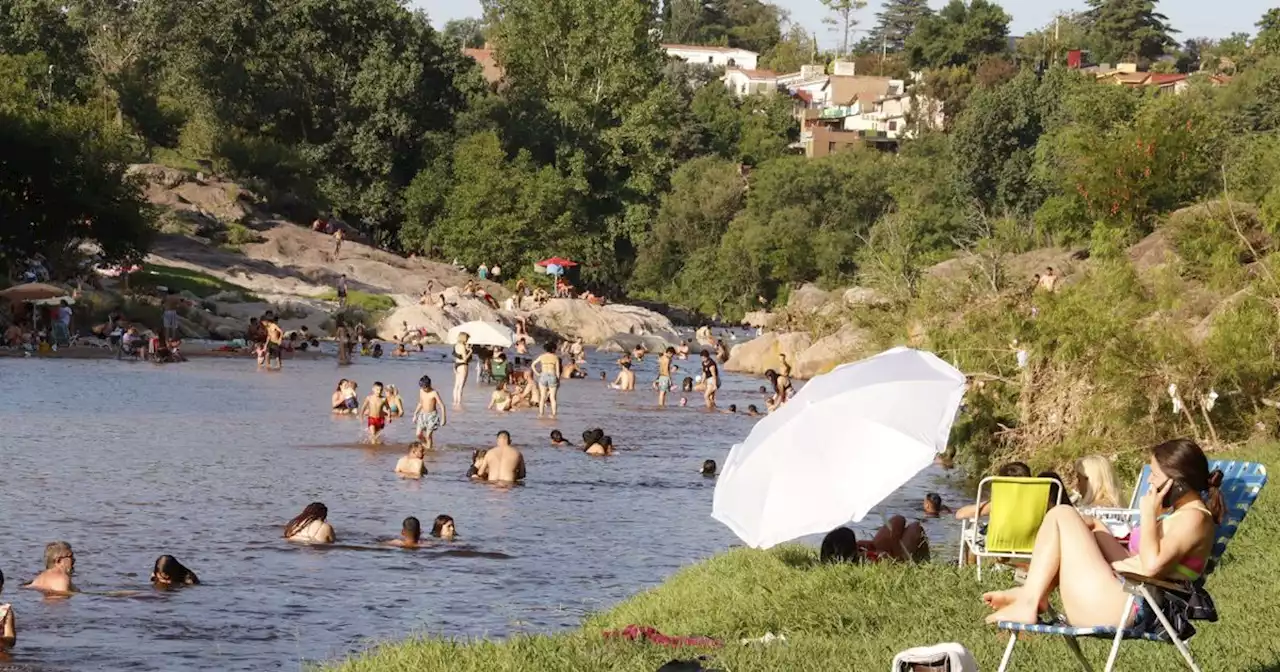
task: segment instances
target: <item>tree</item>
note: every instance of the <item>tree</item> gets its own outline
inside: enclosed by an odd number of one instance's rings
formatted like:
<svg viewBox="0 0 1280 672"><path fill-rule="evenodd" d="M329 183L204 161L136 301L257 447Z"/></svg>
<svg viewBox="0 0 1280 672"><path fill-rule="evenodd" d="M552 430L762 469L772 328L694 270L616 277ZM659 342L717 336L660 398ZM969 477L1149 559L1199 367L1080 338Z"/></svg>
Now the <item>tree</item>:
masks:
<svg viewBox="0 0 1280 672"><path fill-rule="evenodd" d="M848 55L850 51L850 36L858 22L854 15L866 6L866 0L820 0L832 16L824 17L824 22L831 26L833 31L837 32L841 37L841 45L840 56Z"/></svg>
<svg viewBox="0 0 1280 672"><path fill-rule="evenodd" d="M789 29L784 37L768 50L763 53L760 60L761 67L781 73L789 73L799 71L802 65L814 63L816 55L813 40L809 33L800 24L793 24Z"/></svg>
<svg viewBox="0 0 1280 672"><path fill-rule="evenodd" d="M82 101L91 71L88 60L85 35L70 24L61 4L50 0L0 0L0 54L20 55L41 52L47 60L45 93L55 95L60 98Z"/></svg>
<svg viewBox="0 0 1280 672"><path fill-rule="evenodd" d="M1259 30L1254 42L1253 47L1264 55L1273 55L1280 54L1280 8L1269 9L1256 25Z"/></svg>
<svg viewBox="0 0 1280 672"><path fill-rule="evenodd" d="M1166 16L1156 11L1157 0L1089 0L1090 9L1086 14L1094 47L1094 57L1102 61L1113 62L1124 59L1131 59L1145 64L1157 60L1178 44L1171 35L1178 32L1170 27Z"/></svg>
<svg viewBox="0 0 1280 672"><path fill-rule="evenodd" d="M729 46L761 53L765 53L779 43L782 37L781 22L786 13L775 5L757 0L729 0L727 7L727 34Z"/></svg>
<svg viewBox="0 0 1280 672"><path fill-rule="evenodd" d="M484 46L486 41L483 22L476 18L464 18L447 21L442 33L445 38L459 43L466 48L480 48Z"/></svg>
<svg viewBox="0 0 1280 672"><path fill-rule="evenodd" d="M919 22L933 13L926 0L886 0L877 16L878 23L869 40L869 46L876 48L882 47L888 51L897 52L905 49L906 40L914 31Z"/></svg>
<svg viewBox="0 0 1280 672"><path fill-rule="evenodd" d="M940 68L950 66L967 66L981 60L983 56L1002 54L1008 50L1008 25L1011 19L1000 6L985 0L972 0L968 5L962 0L952 0L942 10L919 21L915 31L907 38L906 48L910 65L914 68Z"/></svg>

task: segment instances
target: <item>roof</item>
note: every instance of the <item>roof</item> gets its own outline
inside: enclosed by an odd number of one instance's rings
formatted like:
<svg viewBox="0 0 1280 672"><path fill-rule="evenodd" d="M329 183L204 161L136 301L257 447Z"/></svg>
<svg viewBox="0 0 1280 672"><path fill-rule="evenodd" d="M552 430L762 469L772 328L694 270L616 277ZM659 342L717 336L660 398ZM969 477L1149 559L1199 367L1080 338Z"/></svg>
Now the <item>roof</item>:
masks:
<svg viewBox="0 0 1280 672"><path fill-rule="evenodd" d="M672 50L670 49L724 53L746 53L755 54L757 53L746 49L718 46L692 45L668 43L660 45L665 49Z"/></svg>
<svg viewBox="0 0 1280 672"><path fill-rule="evenodd" d="M834 106L849 105L856 101L868 105L888 93L892 78L886 77L833 75L829 77L826 87L831 91L827 102Z"/></svg>
<svg viewBox="0 0 1280 672"><path fill-rule="evenodd" d="M735 68L729 68L726 73L738 72L742 73L752 80L767 79L776 79L779 77L775 71L758 69L754 70Z"/></svg>
<svg viewBox="0 0 1280 672"><path fill-rule="evenodd" d="M493 50L482 48L463 48L463 54L472 58L478 62L482 68L484 77L488 82L492 83L500 81L504 75L504 71L498 64Z"/></svg>
<svg viewBox="0 0 1280 672"><path fill-rule="evenodd" d="M1148 80L1148 84L1157 85L1164 85L1173 84L1188 79L1188 75L1179 73L1169 74L1152 73Z"/></svg>

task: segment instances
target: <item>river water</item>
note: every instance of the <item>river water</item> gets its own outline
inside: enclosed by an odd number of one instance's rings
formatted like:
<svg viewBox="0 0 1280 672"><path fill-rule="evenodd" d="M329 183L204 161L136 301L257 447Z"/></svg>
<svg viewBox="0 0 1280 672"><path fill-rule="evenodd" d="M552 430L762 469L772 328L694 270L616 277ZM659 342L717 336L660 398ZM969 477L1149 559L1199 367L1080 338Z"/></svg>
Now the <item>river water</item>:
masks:
<svg viewBox="0 0 1280 672"><path fill-rule="evenodd" d="M258 373L251 360L201 359L169 366L111 361L0 360L0 568L8 579L0 602L12 602L19 619L19 646L5 664L36 670L297 670L304 661L326 660L413 633L497 637L516 632L544 632L576 626L582 617L659 583L678 569L733 546L737 538L709 517L714 481L696 473L707 457L722 464L731 445L750 432L751 418L695 411L701 393L689 394L690 408L657 411L648 385L656 371L652 356L637 367L639 391L610 391L597 378L601 369L613 376L612 355L591 353L591 380L564 383L560 419L538 421L536 413L494 414L484 410L489 391L470 386L465 407L436 435L440 451L428 457L429 476L420 481L400 480L391 471L412 435L409 421L391 425L387 447L360 446L360 422L328 414L329 396L339 375L360 381L362 395L376 379L399 387L412 411L417 378L428 373L447 399L452 376L441 348L403 360L360 360L340 371L333 361L289 361L283 373ZM499 429L509 429L529 462L527 486L501 490L465 480L472 448L487 447ZM76 584L88 593L53 601L18 587L41 570L43 545L66 539L77 553ZM281 540L282 525L311 501L325 501L342 547L295 547ZM415 551L376 548L377 541L396 536L404 516L416 515L427 529L440 512L456 518L459 540ZM933 489L954 503L963 487L961 478L931 467L881 509L915 517L924 493ZM174 592L156 593L147 582L153 560L170 552L199 574L203 585ZM556 427L577 443L584 428L603 427L621 452L604 460L549 446L546 437ZM759 379L726 374L721 404L763 405ZM955 525L927 523L937 558L954 557Z"/></svg>

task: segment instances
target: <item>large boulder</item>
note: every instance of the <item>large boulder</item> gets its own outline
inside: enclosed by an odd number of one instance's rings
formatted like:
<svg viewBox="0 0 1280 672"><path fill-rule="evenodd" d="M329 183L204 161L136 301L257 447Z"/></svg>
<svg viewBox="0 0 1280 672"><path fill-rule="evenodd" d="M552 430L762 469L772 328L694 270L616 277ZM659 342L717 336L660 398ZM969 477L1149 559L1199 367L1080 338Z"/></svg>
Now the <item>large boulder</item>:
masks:
<svg viewBox="0 0 1280 672"><path fill-rule="evenodd" d="M669 319L651 310L623 304L611 304L602 306L578 299L552 299L529 314L530 320L536 326L565 338L580 337L588 345L600 345L618 333L642 336L656 336L669 340L677 338L678 333Z"/></svg>
<svg viewBox="0 0 1280 672"><path fill-rule="evenodd" d="M635 335L618 333L597 346L598 350L609 352L631 352L638 345L643 345L649 352L660 352L671 346L675 346L674 342L663 337L650 335Z"/></svg>
<svg viewBox="0 0 1280 672"><path fill-rule="evenodd" d="M769 328L773 323L775 319L775 315L768 311L763 310L745 313L742 322L743 325L754 328Z"/></svg>
<svg viewBox="0 0 1280 672"><path fill-rule="evenodd" d="M882 307L891 304L891 300L878 291L870 288L858 287L852 287L843 292L842 299L844 305L849 308L870 307Z"/></svg>
<svg viewBox="0 0 1280 672"><path fill-rule="evenodd" d="M868 350L873 338L869 331L846 324L839 332L820 339L791 360L793 364L793 374L795 378L806 379L826 373L841 364L863 358L869 354Z"/></svg>
<svg viewBox="0 0 1280 672"><path fill-rule="evenodd" d="M788 310L800 312L813 312L817 311L827 304L837 301L839 297L838 293L825 291L812 284L806 284L791 293L787 305Z"/></svg>
<svg viewBox="0 0 1280 672"><path fill-rule="evenodd" d="M809 349L812 344L810 336L802 332L790 332L788 333L769 333L733 347L728 361L725 365L725 370L753 374L761 374L770 369L777 369L780 364L779 354L785 354L794 365L801 353Z"/></svg>

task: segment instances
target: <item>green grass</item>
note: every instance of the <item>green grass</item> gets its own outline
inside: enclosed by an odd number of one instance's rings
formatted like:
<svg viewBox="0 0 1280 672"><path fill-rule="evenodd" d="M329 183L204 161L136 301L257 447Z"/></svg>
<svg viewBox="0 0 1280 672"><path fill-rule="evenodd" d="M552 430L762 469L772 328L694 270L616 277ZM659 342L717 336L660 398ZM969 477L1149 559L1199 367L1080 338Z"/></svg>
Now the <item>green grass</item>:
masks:
<svg viewBox="0 0 1280 672"><path fill-rule="evenodd" d="M247 302L260 300L243 287L195 270L155 264L144 264L142 271L129 275L128 282L131 290L150 289L157 287L165 287L179 292L188 291L197 296L203 298L225 291L241 292Z"/></svg>
<svg viewBox="0 0 1280 672"><path fill-rule="evenodd" d="M517 636L504 641L452 641L419 636L404 642L380 646L329 668L343 672L560 670L653 672L668 660L710 654L707 666L735 672L774 670L819 672L886 669L895 652L911 647L953 641L962 643L974 653L982 670L996 670L1007 638L982 622L988 611L979 603L982 591L1011 586L1008 573L976 582L974 570L938 565L818 566L812 549L786 545L772 551L734 550L683 570L661 585L586 620L580 630L549 636ZM1200 633L1190 642L1203 670L1257 672L1280 669L1280 591L1272 555L1280 539L1280 494L1269 484L1231 544L1218 572L1207 583L1222 617L1218 623L1197 623ZM711 636L727 642L720 650L675 650L647 644L603 639L601 631L633 624L652 625L666 634ZM1016 646L1012 667L1017 670L1074 671L1080 669L1058 637L1030 637ZM1123 670L1169 670L1184 669L1173 645L1128 641L1122 646L1117 667ZM1280 456L1280 445L1270 445L1234 453L1229 457L1273 464ZM1084 654L1101 670L1110 642L1083 640ZM768 631L787 636L787 643L767 646L739 645L738 639L761 636Z"/></svg>
<svg viewBox="0 0 1280 672"><path fill-rule="evenodd" d="M396 306L395 301L389 296L353 290L348 290L346 306L351 309L357 309L370 314L393 310ZM337 301L336 290L330 289L317 298L329 301Z"/></svg>

